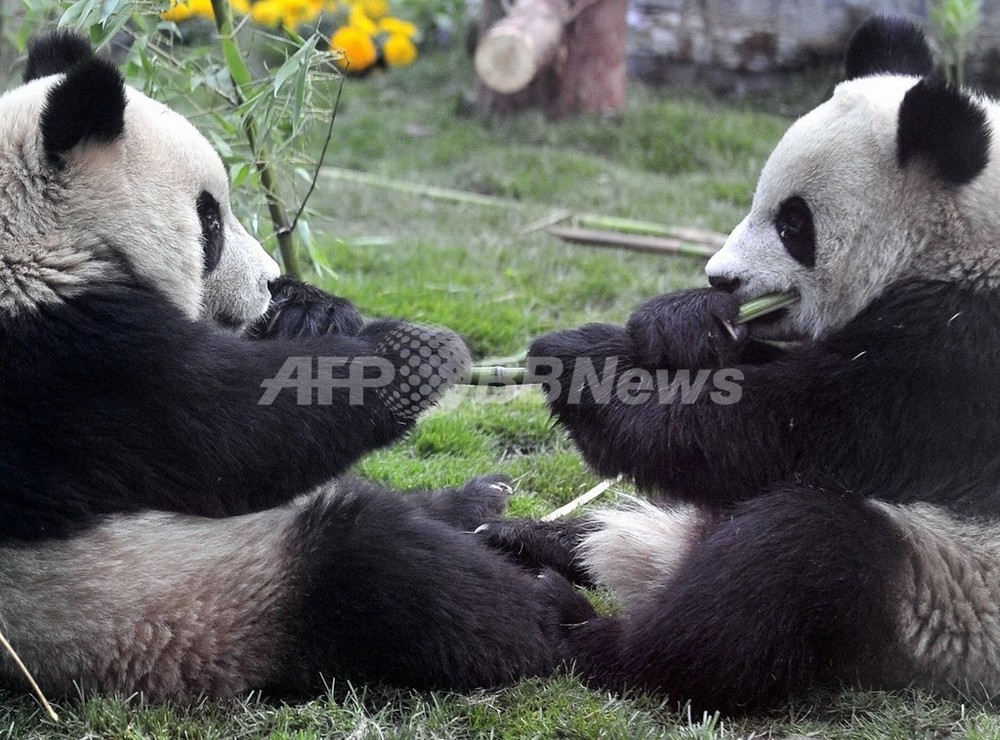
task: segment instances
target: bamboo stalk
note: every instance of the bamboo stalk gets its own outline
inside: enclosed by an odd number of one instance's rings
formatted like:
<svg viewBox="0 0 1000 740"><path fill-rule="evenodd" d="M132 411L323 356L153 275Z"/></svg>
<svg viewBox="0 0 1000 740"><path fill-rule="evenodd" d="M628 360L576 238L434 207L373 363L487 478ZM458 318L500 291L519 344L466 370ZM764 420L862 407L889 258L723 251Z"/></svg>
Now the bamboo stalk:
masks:
<svg viewBox="0 0 1000 740"><path fill-rule="evenodd" d="M792 305L798 301L798 295L793 292L784 292L760 297L743 304L740 308L738 323L744 323Z"/></svg>
<svg viewBox="0 0 1000 740"><path fill-rule="evenodd" d="M547 232L565 241L596 246L628 249L634 251L687 255L705 259L715 254L716 249L700 244L693 244L676 238L615 232L562 226L552 226L547 228Z"/></svg>
<svg viewBox="0 0 1000 740"><path fill-rule="evenodd" d="M507 367L496 365L492 366L472 366L469 380L464 384L478 386L497 386L520 385L526 384L526 367Z"/></svg>
<svg viewBox="0 0 1000 740"><path fill-rule="evenodd" d="M0 644L8 653L26 678L35 694L39 699L43 707L54 722L58 723L60 719L40 688L34 678L21 659L2 633L0 633Z"/></svg>
<svg viewBox="0 0 1000 740"><path fill-rule="evenodd" d="M525 367L506 367L503 362L525 362L526 353L505 358L498 358L491 364L472 367L470 377L465 384L477 386L503 386L529 384L534 384L534 381L528 381ZM745 323L794 304L798 301L798 296L793 292L784 292L759 297L744 304L740 307L737 323Z"/></svg>
<svg viewBox="0 0 1000 740"><path fill-rule="evenodd" d="M569 514L584 506L597 498L603 494L613 485L619 480L617 478L607 479L603 481L563 506L558 508L541 518L541 521L553 521Z"/></svg>
<svg viewBox="0 0 1000 740"><path fill-rule="evenodd" d="M290 224L278 194L269 151L263 144L258 150L258 134L256 120L248 111L243 117L244 134L256 159L255 165L259 173L269 214L274 227L285 272L298 280L302 278ZM245 62L237 41L230 0L210 0L226 65L235 86L239 104L244 104L253 97L252 76Z"/></svg>
<svg viewBox="0 0 1000 740"><path fill-rule="evenodd" d="M576 215L574 219L577 224L582 227L638 234L669 237L721 249L727 239L726 235L711 231L687 227L670 226L653 222L627 218L608 216L592 213L582 213Z"/></svg>

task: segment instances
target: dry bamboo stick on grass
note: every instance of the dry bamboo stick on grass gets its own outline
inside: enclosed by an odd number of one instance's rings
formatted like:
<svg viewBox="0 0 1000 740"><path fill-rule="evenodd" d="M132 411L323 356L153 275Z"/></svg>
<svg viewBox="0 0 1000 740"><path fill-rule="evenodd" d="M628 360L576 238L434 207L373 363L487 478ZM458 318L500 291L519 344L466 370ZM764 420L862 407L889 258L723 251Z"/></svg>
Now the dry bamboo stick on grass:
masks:
<svg viewBox="0 0 1000 740"><path fill-rule="evenodd" d="M717 252L715 248L671 237L626 233L555 225L545 229L550 234L568 242L595 246L627 249L635 251L663 254L674 254L692 256L704 259L712 256Z"/></svg>
<svg viewBox="0 0 1000 740"><path fill-rule="evenodd" d="M34 692L39 699L43 707L54 722L59 722L59 717L45 696L32 675L18 655L2 633L0 633L0 644L8 653L26 678Z"/></svg>
<svg viewBox="0 0 1000 740"><path fill-rule="evenodd" d="M553 521L569 514L584 506L597 498L603 494L613 485L619 480L617 478L607 479L603 481L563 506L558 508L541 518L541 521Z"/></svg>

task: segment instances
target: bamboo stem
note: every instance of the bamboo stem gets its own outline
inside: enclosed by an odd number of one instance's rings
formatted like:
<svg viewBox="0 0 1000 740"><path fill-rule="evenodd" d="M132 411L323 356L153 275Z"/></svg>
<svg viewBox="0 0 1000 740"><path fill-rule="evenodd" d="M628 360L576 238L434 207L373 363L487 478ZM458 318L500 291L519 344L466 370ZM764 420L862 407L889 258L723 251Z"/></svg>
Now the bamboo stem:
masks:
<svg viewBox="0 0 1000 740"><path fill-rule="evenodd" d="M0 633L0 644L8 653L26 678L35 694L39 699L43 707L54 722L58 723L60 720L58 715L53 708L38 685L34 678L21 659L2 633Z"/></svg>
<svg viewBox="0 0 1000 740"><path fill-rule="evenodd" d="M558 508L541 518L541 521L553 521L571 513L594 500L603 494L613 485L619 480L617 478L607 479L598 484L583 494L563 506Z"/></svg>
<svg viewBox="0 0 1000 740"><path fill-rule="evenodd" d="M798 295L793 292L784 292L760 297L743 304L740 308L738 323L744 323L792 305L798 301Z"/></svg>
<svg viewBox="0 0 1000 740"><path fill-rule="evenodd" d="M266 146L262 144L258 150L258 135L256 121L248 110L242 117L245 135L256 160L255 165L260 176L269 214L274 227L285 272L297 279L301 279L301 271L290 225L278 195L270 155ZM230 0L210 0L220 38L220 42L227 68L233 80L240 105L244 104L253 97L253 85L251 73L245 63L235 35L235 28Z"/></svg>
<svg viewBox="0 0 1000 740"><path fill-rule="evenodd" d="M502 386L532 384L537 382L528 379L525 367L511 367L503 366L503 362L524 362L527 357L524 353L506 358L499 358L492 364L472 367L470 376L465 385L482 386ZM747 302L740 307L738 323L745 323L794 304L798 301L798 295L792 292L785 292L777 294L766 295Z"/></svg>
<svg viewBox="0 0 1000 740"><path fill-rule="evenodd" d="M705 259L714 255L717 249L700 244L693 244L680 239L650 235L632 234L564 226L550 226L547 232L565 241L597 246L628 249L634 251L686 255Z"/></svg>

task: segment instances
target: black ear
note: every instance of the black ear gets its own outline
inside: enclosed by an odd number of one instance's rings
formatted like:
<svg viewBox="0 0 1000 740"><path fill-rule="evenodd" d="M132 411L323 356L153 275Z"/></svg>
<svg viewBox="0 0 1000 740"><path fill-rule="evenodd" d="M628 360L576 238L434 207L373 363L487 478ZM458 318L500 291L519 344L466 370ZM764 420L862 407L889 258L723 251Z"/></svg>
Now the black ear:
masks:
<svg viewBox="0 0 1000 740"><path fill-rule="evenodd" d="M958 185L969 183L981 173L988 163L991 137L987 113L973 98L959 90L940 81L921 80L905 94L899 112L897 149L898 162L902 168L915 158L922 158L932 165L938 176L947 182Z"/></svg>
<svg viewBox="0 0 1000 740"><path fill-rule="evenodd" d="M934 61L930 48L920 27L906 19L882 16L874 16L863 23L853 34L845 56L845 80L884 74L909 75L923 77L933 71Z"/></svg>
<svg viewBox="0 0 1000 740"><path fill-rule="evenodd" d="M25 83L38 78L67 71L76 64L93 56L91 44L87 39L75 32L63 30L51 33L33 40L29 43L27 61L23 79Z"/></svg>
<svg viewBox="0 0 1000 740"><path fill-rule="evenodd" d="M90 58L72 67L63 79L49 90L40 123L44 149L51 160L86 141L109 143L118 138L124 130L124 113L126 101L123 77L111 63L95 57Z"/></svg>

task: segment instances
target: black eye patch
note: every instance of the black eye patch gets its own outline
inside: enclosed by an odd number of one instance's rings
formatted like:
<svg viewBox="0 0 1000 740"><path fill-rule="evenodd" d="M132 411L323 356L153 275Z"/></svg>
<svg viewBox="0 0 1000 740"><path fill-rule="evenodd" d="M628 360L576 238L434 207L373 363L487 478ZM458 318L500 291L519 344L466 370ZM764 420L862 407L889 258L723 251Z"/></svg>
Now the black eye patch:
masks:
<svg viewBox="0 0 1000 740"><path fill-rule="evenodd" d="M220 262L224 245L224 236L219 202L207 191L202 191L198 197L196 203L197 211L202 231L202 244L204 252L204 268L206 272L211 272Z"/></svg>
<svg viewBox="0 0 1000 740"><path fill-rule="evenodd" d="M804 266L811 268L815 267L816 234L811 210L805 201L800 196L794 196L782 202L775 220L775 228L783 245L791 257Z"/></svg>

